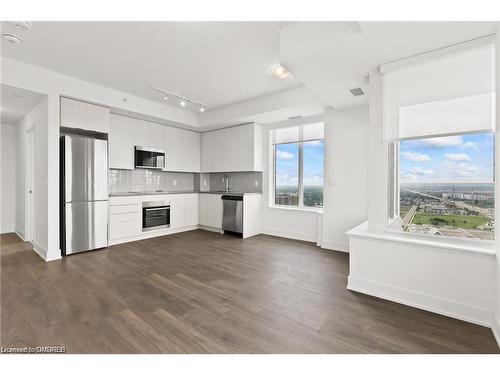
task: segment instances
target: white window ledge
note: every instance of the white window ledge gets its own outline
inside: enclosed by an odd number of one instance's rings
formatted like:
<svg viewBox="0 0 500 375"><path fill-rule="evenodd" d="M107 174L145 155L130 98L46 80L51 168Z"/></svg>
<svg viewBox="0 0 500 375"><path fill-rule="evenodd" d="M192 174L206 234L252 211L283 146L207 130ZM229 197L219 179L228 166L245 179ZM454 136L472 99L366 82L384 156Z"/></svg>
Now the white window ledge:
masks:
<svg viewBox="0 0 500 375"><path fill-rule="evenodd" d="M274 209L285 210L300 211L318 213L322 214L324 209L320 208L305 207L293 206L287 206L273 205L269 205L269 208Z"/></svg>
<svg viewBox="0 0 500 375"><path fill-rule="evenodd" d="M346 233L349 237L371 239L380 241L384 241L409 245L413 246L428 247L442 250L474 254L481 256L496 257L495 241L476 240L468 239L440 238L434 238L429 235L422 235L400 232L389 232L370 231L368 228L368 222L365 222L360 225L352 229Z"/></svg>

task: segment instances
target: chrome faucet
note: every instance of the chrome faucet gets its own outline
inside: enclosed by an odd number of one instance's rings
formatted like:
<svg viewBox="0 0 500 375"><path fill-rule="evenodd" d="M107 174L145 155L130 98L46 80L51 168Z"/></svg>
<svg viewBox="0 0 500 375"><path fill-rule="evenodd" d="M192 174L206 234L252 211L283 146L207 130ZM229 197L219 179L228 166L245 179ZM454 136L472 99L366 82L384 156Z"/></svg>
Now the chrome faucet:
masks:
<svg viewBox="0 0 500 375"><path fill-rule="evenodd" d="M226 175L223 175L223 180L225 188L225 192L230 192L229 179L230 178Z"/></svg>

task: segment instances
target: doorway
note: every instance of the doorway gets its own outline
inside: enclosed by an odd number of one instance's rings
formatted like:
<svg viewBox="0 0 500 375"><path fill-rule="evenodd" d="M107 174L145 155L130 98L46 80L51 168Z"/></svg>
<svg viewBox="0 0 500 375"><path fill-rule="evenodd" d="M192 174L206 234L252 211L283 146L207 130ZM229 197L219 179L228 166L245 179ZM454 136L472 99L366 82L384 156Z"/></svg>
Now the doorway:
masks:
<svg viewBox="0 0 500 375"><path fill-rule="evenodd" d="M34 184L35 142L36 132L36 124L33 124L26 132L26 153L25 188L25 229L26 227L25 236L25 240L33 243L34 235L34 209L35 205L34 203L35 199Z"/></svg>

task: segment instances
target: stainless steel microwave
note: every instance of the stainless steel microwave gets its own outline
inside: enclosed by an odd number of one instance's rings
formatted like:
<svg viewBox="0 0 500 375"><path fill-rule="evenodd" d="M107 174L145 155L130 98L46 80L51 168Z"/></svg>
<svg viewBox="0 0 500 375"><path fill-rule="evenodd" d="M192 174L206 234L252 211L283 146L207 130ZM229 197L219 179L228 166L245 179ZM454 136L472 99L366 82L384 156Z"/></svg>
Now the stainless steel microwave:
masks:
<svg viewBox="0 0 500 375"><path fill-rule="evenodd" d="M135 146L135 168L161 169L165 169L165 154L164 150L152 148L140 146Z"/></svg>

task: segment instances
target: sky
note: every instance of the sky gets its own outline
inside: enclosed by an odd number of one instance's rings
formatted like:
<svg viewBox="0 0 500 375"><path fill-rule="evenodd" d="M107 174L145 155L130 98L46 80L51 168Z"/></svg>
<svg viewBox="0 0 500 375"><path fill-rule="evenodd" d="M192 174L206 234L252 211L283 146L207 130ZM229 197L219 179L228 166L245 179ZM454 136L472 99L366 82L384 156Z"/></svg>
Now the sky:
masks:
<svg viewBox="0 0 500 375"><path fill-rule="evenodd" d="M493 183L494 136L492 133L477 134L410 140L400 142L400 183L417 183L421 182L430 183Z"/></svg>
<svg viewBox="0 0 500 375"><path fill-rule="evenodd" d="M288 144L280 144L276 145L276 186L298 186L298 150L299 148L297 143L290 143ZM304 142L304 186L323 186L323 140Z"/></svg>

